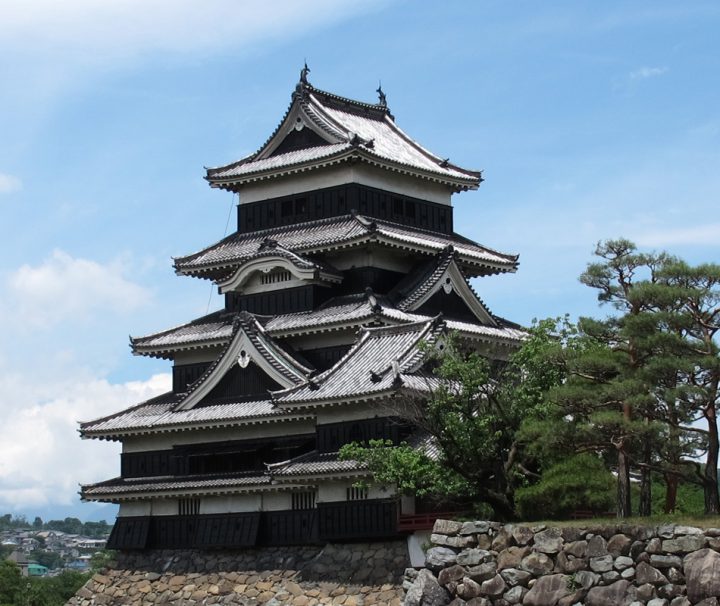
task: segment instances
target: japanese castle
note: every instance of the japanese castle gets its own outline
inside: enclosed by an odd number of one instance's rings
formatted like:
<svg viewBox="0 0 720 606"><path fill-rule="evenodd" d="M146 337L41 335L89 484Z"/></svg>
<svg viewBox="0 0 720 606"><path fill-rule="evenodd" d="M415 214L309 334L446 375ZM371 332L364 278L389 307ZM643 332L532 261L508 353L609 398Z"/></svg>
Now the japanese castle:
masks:
<svg viewBox="0 0 720 606"><path fill-rule="evenodd" d="M237 231L201 251L173 260L177 274L213 281L224 296L224 308L174 328L130 340L133 353L173 361L172 391L112 415L81 424L81 437L122 442L120 477L81 487L83 500L119 504L119 514L107 547L121 549L237 547L298 544L401 536L405 521L421 511L414 498L396 495L393 486L356 487L368 472L357 462L338 459L338 449L345 443L381 438L432 450L430 443L392 410L397 395L421 396L429 390L428 349L441 346L444 335L453 330L466 345L500 360L517 348L525 333L521 328L493 314L473 290L467 280L517 270L517 257L490 249L454 233L451 194L479 188L481 173L464 169L428 151L398 127L379 87L379 103L360 102L320 90L309 84L305 67L280 124L257 152L231 164L206 170L210 186L239 195Z"/></svg>

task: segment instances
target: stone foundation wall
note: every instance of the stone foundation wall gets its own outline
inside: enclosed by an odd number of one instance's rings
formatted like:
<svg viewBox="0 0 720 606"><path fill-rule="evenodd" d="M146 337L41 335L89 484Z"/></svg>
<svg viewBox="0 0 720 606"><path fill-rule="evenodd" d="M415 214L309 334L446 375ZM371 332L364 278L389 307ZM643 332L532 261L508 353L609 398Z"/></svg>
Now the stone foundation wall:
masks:
<svg viewBox="0 0 720 606"><path fill-rule="evenodd" d="M253 606L263 604L267 606L314 606L320 604L355 606L385 605L400 606L402 601L402 575L409 564L405 540L389 542L326 545L322 547L284 547L251 549L234 552L174 550L120 553L118 559L108 570L96 575L68 602L67 606L144 606L148 605L197 606L224 605Z"/></svg>
<svg viewBox="0 0 720 606"><path fill-rule="evenodd" d="M555 528L506 525L490 522L459 522L438 520L434 527L424 569L406 571L406 606L506 606L518 604L529 606L701 606L718 606L720 593L720 529L703 529L674 525L653 527L628 525Z"/></svg>

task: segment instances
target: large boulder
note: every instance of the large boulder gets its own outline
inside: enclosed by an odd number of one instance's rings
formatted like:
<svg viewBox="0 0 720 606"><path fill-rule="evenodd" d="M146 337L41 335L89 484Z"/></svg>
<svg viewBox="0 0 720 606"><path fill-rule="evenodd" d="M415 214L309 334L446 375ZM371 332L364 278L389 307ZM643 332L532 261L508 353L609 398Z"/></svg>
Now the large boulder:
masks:
<svg viewBox="0 0 720 606"><path fill-rule="evenodd" d="M463 525L463 522L453 521L449 520L437 519L434 524L432 532L434 534L442 534L450 536L457 535L460 531Z"/></svg>
<svg viewBox="0 0 720 606"><path fill-rule="evenodd" d="M405 606L446 606L451 600L451 596L444 588L440 586L437 580L429 570L420 570L415 580L407 591L404 602Z"/></svg>
<svg viewBox="0 0 720 606"><path fill-rule="evenodd" d="M532 576L529 572L514 568L509 568L501 571L500 574L509 586L513 587L518 585L522 586L526 586L529 582Z"/></svg>
<svg viewBox="0 0 720 606"><path fill-rule="evenodd" d="M466 575L470 578L479 583L494 577L497 572L497 568L495 562L488 562L470 567L466 570Z"/></svg>
<svg viewBox="0 0 720 606"><path fill-rule="evenodd" d="M517 568L520 564L523 558L531 552L529 547L512 546L500 552L497 557L497 567L499 571L507 568Z"/></svg>
<svg viewBox="0 0 720 606"><path fill-rule="evenodd" d="M456 564L441 570L438 574L437 579L440 585L444 586L452 582L459 582L466 574L466 569L462 566Z"/></svg>
<svg viewBox="0 0 720 606"><path fill-rule="evenodd" d="M465 566L473 566L491 561L493 558L492 554L487 550L475 548L469 548L463 550L457 555L456 560L457 563Z"/></svg>
<svg viewBox="0 0 720 606"><path fill-rule="evenodd" d="M534 547L536 551L542 552L548 554L555 554L562 550L564 542L560 528L550 528L536 534L534 538Z"/></svg>
<svg viewBox="0 0 720 606"><path fill-rule="evenodd" d="M562 574L554 574L540 577L523 599L523 606L556 606L560 599L570 594L570 589L568 588L570 577Z"/></svg>
<svg viewBox="0 0 720 606"><path fill-rule="evenodd" d="M688 553L702 549L706 543L706 538L701 535L689 535L685 536L680 536L675 538L662 541L662 547L665 552L672 553Z"/></svg>
<svg viewBox="0 0 720 606"><path fill-rule="evenodd" d="M503 578L499 574L492 578L483 582L480 587L480 593L483 595L495 598L501 595L507 590L507 586Z"/></svg>
<svg viewBox="0 0 720 606"><path fill-rule="evenodd" d="M595 535L588 540L586 556L591 558L604 556L608 554L607 545L607 541L603 537L599 535Z"/></svg>
<svg viewBox="0 0 720 606"><path fill-rule="evenodd" d="M534 552L527 555L521 562L520 568L536 576L541 576L547 574L553 570L554 566L553 560L544 553Z"/></svg>
<svg viewBox="0 0 720 606"><path fill-rule="evenodd" d="M624 556L628 555L632 541L629 537L623 534L615 534L608 540L607 547L608 552L614 556Z"/></svg>
<svg viewBox="0 0 720 606"><path fill-rule="evenodd" d="M687 595L691 602L695 603L705 599L720 596L720 554L710 549L705 548L687 555L684 560L683 569L686 581Z"/></svg>
<svg viewBox="0 0 720 606"><path fill-rule="evenodd" d="M458 556L454 550L447 547L433 547L426 552L426 567L436 572L444 568L457 563Z"/></svg>
<svg viewBox="0 0 720 606"><path fill-rule="evenodd" d="M628 606L634 599L634 592L629 592L630 582L626 580L619 580L611 585L605 586L597 586L590 589L585 599L585 606Z"/></svg>

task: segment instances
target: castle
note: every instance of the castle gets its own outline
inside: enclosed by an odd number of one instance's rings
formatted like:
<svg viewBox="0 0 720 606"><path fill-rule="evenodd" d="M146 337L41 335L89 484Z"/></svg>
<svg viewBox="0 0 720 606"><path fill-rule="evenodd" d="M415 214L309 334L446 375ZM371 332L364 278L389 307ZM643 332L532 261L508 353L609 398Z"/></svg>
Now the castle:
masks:
<svg viewBox="0 0 720 606"><path fill-rule="evenodd" d="M119 503L119 514L107 547L117 549L240 547L395 537L403 530L403 520L417 514L418 505L412 497L399 497L392 486L356 486L369 473L360 463L338 459L337 451L344 443L381 438L432 449L430 444L392 409L394 397L407 392L420 397L432 387L424 366L429 348L442 347L443 336L453 330L464 343L490 357L504 358L518 346L525 332L491 312L468 284L471 278L516 271L518 257L486 248L454 232L451 195L478 188L482 174L459 167L422 147L397 126L379 87L379 103L363 103L314 88L305 68L279 125L257 152L229 165L206 170L210 186L239 195L237 232L203 250L174 260L176 273L213 281L226 298L223 309L174 328L130 340L133 353L173 361L172 391L112 415L80 424L83 438L122 441L120 477L81 487L83 500Z"/></svg>

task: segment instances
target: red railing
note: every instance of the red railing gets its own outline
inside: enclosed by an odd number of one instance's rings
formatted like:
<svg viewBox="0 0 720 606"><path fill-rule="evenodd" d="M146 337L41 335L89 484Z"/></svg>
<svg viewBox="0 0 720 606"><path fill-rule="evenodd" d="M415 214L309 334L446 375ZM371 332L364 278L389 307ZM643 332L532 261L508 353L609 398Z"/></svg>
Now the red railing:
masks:
<svg viewBox="0 0 720 606"><path fill-rule="evenodd" d="M428 530L432 529L436 520L442 518L451 519L463 514L456 512L432 512L434 513L416 514L400 514L398 522L398 532L411 532L421 530Z"/></svg>

